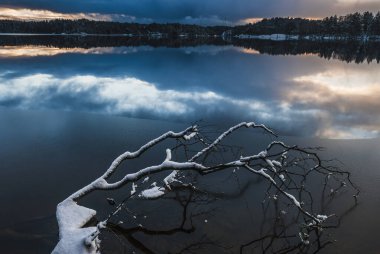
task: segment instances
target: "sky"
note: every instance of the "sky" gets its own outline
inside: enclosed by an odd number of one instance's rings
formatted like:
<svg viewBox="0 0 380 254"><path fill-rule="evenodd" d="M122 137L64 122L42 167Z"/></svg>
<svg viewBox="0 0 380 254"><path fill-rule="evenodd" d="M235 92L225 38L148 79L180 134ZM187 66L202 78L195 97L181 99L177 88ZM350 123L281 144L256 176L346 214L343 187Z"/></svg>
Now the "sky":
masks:
<svg viewBox="0 0 380 254"><path fill-rule="evenodd" d="M341 15L357 11L369 11L376 12L380 10L380 0L0 0L0 19L18 19L35 20L61 18L75 19L78 18L84 18L96 20L111 20L125 22L139 22L143 23L156 22L171 22L192 23L202 25L228 25L251 22L264 17L283 16L314 18L319 18L336 14Z"/></svg>

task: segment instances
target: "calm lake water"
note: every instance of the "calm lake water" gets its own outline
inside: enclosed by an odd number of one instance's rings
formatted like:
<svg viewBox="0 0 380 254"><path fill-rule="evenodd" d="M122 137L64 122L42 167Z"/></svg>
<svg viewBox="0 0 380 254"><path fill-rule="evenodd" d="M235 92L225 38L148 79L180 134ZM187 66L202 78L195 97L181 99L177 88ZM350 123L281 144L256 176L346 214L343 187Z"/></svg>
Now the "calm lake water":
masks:
<svg viewBox="0 0 380 254"><path fill-rule="evenodd" d="M380 223L380 196L377 191L380 181L380 138L380 66L375 62L359 64L321 58L316 54L276 55L261 54L258 50L228 45L172 48L143 46L129 47L64 48L31 45L27 46L1 46L0 51L0 180L0 241L2 253L49 253L55 246L58 236L55 214L56 205L70 194L101 174L115 157L123 151L135 149L150 139L168 130L178 130L200 119L220 129L241 121L253 121L272 127L289 143L307 146L323 146L327 148L322 154L325 158L337 158L344 163L343 167L353 173L353 181L362 189L359 205L345 215L339 228L332 231L332 237L336 242L320 253L379 253L378 230ZM247 183L247 191L235 197L216 202L218 212L209 218L209 222L198 225L198 232L191 240L197 237L206 243L195 253L239 253L239 246L250 241L258 223L251 214L260 214L256 203L247 202L248 198L258 197L255 185ZM188 240L185 236L149 235L139 236L156 253L166 253L175 240L179 244ZM142 207L154 218L154 209L161 209L160 215L170 214L171 206L153 203L136 204L136 210ZM103 203L108 193L85 200L88 204ZM151 161L135 162L132 167L138 167L155 160L162 155L152 155ZM124 244L118 252L140 251ZM253 145L244 138L235 141L245 146ZM148 223L161 227L160 217ZM216 182L224 181L227 176L220 175ZM180 250L176 243L173 252ZM256 137L246 133L245 137Z"/></svg>

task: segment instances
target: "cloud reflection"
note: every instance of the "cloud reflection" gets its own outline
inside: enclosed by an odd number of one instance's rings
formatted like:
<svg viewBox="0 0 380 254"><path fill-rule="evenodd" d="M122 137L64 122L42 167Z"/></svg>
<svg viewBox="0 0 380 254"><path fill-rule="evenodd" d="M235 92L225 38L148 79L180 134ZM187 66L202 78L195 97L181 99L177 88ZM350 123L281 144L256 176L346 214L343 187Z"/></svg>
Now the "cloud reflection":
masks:
<svg viewBox="0 0 380 254"><path fill-rule="evenodd" d="M0 66L3 71L0 75L0 106L28 109L52 109L93 112L144 118L189 122L204 119L209 122L228 125L235 122L249 119L269 125L284 135L313 136L328 138L371 138L380 136L380 114L377 110L380 106L380 77L377 64L361 65L344 63L337 61L327 61L314 56L294 56L280 57L268 56L229 47L201 47L177 49L130 49L125 52L135 52L126 56L117 52L113 55L96 53L57 55L49 57L11 58L0 58Z"/></svg>
<svg viewBox="0 0 380 254"><path fill-rule="evenodd" d="M365 69L358 68L353 65L335 67L333 70L328 70L310 75L302 76L294 78L295 84L294 89L285 91L285 100L293 102L293 105L305 109L317 109L325 115L320 119L324 123L325 127L318 131L317 135L324 137L349 138L362 137L375 137L379 136L380 124L380 116L378 110L380 107L380 73L376 71L373 72L369 66Z"/></svg>
<svg viewBox="0 0 380 254"><path fill-rule="evenodd" d="M190 92L158 89L156 85L132 77L98 77L89 75L75 76L68 78L60 78L47 74L36 74L10 79L6 78L6 72L0 78L0 104L4 106L10 106L23 109L46 109L81 110L103 113L133 116L147 116L153 118L173 120L191 118L195 120L220 114L227 115L234 111L264 119L271 119L273 115L273 107L268 107L264 102L248 99L236 99L210 91L199 92L195 91Z"/></svg>
<svg viewBox="0 0 380 254"><path fill-rule="evenodd" d="M218 104L224 101L239 104L240 102L223 97L211 91L205 92L180 92L172 90L160 90L153 84L134 78L127 77L121 78L87 76L76 76L65 79L63 78L58 78L48 74L35 74L10 80L1 78L4 75L0 75L0 97L2 103L9 101L18 101L18 107L23 108L48 108L56 103L56 98L74 98L78 101L86 102L92 105L98 104L104 106L101 111L113 114L124 114L133 113L137 111L148 111L160 115L179 115L189 113L193 111L191 104L206 105ZM76 103L70 105L65 103L61 106L75 110Z"/></svg>
<svg viewBox="0 0 380 254"><path fill-rule="evenodd" d="M125 54L130 53L137 52L137 48L131 47L121 47L117 48L111 47L100 47L85 49L87 48L64 48L41 46L35 46L6 46L0 47L0 58L25 57L49 56L53 56L63 54L73 53L78 54Z"/></svg>

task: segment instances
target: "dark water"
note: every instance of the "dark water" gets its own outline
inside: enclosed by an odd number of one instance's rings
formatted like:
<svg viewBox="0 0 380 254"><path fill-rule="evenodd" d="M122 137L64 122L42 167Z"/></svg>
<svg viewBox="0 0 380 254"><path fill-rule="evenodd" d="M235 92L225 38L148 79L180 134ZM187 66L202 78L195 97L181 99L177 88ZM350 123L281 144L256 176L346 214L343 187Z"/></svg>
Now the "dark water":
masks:
<svg viewBox="0 0 380 254"><path fill-rule="evenodd" d="M207 46L180 48L123 47L117 48L61 48L34 46L7 46L0 49L0 178L3 182L0 186L0 238L2 253L49 253L54 247L58 238L54 213L57 203L104 171L115 156L127 149L132 150L150 139L170 129L179 130L194 121L202 119L221 128L242 120L254 120L272 127L281 134L287 136L285 140L292 144L323 146L328 149L321 154L328 158L339 158L353 174L353 180L362 190L358 206L344 216L341 226L330 233L337 241L322 253L378 253L377 231L379 226L380 198L377 192L380 180L379 165L379 102L378 94L380 76L377 63L363 64L348 63L337 60L328 61L313 55L283 56L260 55L256 50L229 46ZM239 183L248 189L238 195L230 195L205 207L209 209L218 208L214 214L197 219L197 234L145 234L137 232L137 238L159 254L171 248L174 253L192 242L202 243L195 253L238 253L241 245L253 240L260 223L259 203L247 200L261 200L257 193L258 184L249 182L242 174ZM136 203L132 208L138 216L136 224L145 223L164 231L171 216L180 211L167 201L158 204ZM215 179L214 189L229 185L225 192L232 193L240 188L236 179L222 174ZM158 152L146 161L136 161L126 170L132 170L162 158ZM103 204L108 193L95 195L84 202L88 204ZM114 243L119 252L129 253L134 247ZM247 138L235 142L248 146ZM350 204L338 202L339 206L350 208ZM104 216L108 210L103 210L98 217Z"/></svg>

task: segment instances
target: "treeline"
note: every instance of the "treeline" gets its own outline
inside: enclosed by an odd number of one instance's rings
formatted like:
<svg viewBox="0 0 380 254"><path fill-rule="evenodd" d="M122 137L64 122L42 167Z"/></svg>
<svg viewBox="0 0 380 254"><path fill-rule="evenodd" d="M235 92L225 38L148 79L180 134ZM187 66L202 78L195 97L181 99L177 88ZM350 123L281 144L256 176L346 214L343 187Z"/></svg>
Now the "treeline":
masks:
<svg viewBox="0 0 380 254"><path fill-rule="evenodd" d="M355 13L344 16L334 16L326 18L322 20L314 20L299 18L276 18L264 19L257 23L232 27L224 26L204 26L181 24L177 23L159 24L155 23L149 24L127 23L99 21L92 21L83 19L75 20L26 21L4 20L0 20L0 33L22 33L45 34L121 34L137 36L166 37L170 38L181 37L214 37L212 36L234 37L240 35L259 35L282 34L291 35L310 36L325 36L351 38L378 36L380 37L380 12L375 15L369 12L363 13Z"/></svg>
<svg viewBox="0 0 380 254"><path fill-rule="evenodd" d="M226 29L226 27L217 26L209 27L174 23L170 24L159 24L155 23L149 24L127 23L99 21L92 21L84 19L78 20L61 20L39 21L24 21L4 20L0 21L0 33L22 33L45 34L119 34L142 35L160 36L160 33L165 36L173 37L180 36L191 36L195 35L202 36L210 36L222 34Z"/></svg>
<svg viewBox="0 0 380 254"><path fill-rule="evenodd" d="M380 35L380 11L375 15L370 12L360 13L356 12L345 16L333 16L325 18L322 20L314 20L298 18L278 18L264 19L257 23L238 26L233 29L233 34L236 35L244 34L255 35L280 34L297 35L305 36L309 35L324 36L341 36L348 37L371 36Z"/></svg>

